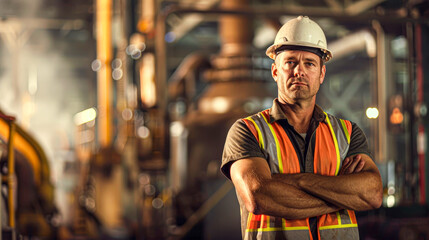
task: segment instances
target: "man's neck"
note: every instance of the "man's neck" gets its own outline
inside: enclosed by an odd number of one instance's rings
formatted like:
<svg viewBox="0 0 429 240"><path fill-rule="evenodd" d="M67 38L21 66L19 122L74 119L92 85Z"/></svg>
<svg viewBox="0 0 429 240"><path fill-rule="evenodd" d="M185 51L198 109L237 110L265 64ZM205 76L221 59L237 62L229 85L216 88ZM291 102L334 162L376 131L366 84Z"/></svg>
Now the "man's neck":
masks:
<svg viewBox="0 0 429 240"><path fill-rule="evenodd" d="M310 102L306 103L300 103L290 104L280 100L279 102L282 110L286 116L290 125L292 125L298 133L306 133L308 129L313 113L315 105L315 101Z"/></svg>

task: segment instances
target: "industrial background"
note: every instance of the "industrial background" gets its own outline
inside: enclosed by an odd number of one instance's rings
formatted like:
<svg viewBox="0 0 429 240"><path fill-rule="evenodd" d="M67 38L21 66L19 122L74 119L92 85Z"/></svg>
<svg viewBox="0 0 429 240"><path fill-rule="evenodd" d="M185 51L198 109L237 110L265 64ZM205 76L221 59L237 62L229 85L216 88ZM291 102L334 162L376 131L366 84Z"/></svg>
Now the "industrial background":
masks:
<svg viewBox="0 0 429 240"><path fill-rule="evenodd" d="M374 159L382 175L384 191L383 207L378 210L358 213L361 239L429 239L429 164L428 143L429 120L427 107L429 102L429 1L423 0L114 0L0 0L0 113L1 239L240 239L240 214L234 188L219 171L223 146L227 131L236 119L270 107L278 91L270 73L271 60L265 56L265 49L273 42L276 32L284 22L299 15L306 15L318 22L327 35L328 45L335 58L327 64L327 74L318 96L318 103L328 112L358 123L367 135Z"/></svg>

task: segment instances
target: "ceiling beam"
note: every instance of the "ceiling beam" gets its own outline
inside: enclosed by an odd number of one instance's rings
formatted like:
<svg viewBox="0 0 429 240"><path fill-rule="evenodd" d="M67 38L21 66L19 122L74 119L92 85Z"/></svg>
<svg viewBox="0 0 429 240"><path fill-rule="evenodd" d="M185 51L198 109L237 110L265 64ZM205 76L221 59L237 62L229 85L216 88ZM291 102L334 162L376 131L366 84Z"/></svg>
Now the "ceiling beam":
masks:
<svg viewBox="0 0 429 240"><path fill-rule="evenodd" d="M334 11L343 11L343 8L340 3L336 0L324 0L327 5Z"/></svg>
<svg viewBox="0 0 429 240"><path fill-rule="evenodd" d="M179 40L198 25L205 20L205 19L204 15L195 13L191 13L182 18L179 24L172 26L172 32L174 33L174 37L175 37L174 41L178 41ZM208 0L203 7L199 7L199 9L204 10L210 9L211 8L218 3L219 3L220 0Z"/></svg>
<svg viewBox="0 0 429 240"><path fill-rule="evenodd" d="M354 16L358 15L378 5L387 0L362 0L355 2L347 6L345 10L346 13L351 15Z"/></svg>

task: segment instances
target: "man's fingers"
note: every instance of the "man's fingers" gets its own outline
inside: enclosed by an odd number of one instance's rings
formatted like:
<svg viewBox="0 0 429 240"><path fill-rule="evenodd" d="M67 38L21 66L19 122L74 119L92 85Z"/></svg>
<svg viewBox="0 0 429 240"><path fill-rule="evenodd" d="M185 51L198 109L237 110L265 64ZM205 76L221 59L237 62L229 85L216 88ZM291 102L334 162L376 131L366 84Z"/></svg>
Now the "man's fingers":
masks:
<svg viewBox="0 0 429 240"><path fill-rule="evenodd" d="M351 162L351 158L349 157L347 157L343 162L343 164L339 172L339 175L346 174L349 166Z"/></svg>
<svg viewBox="0 0 429 240"><path fill-rule="evenodd" d="M346 169L352 164L353 160L351 157L347 157L343 162L343 168Z"/></svg>
<svg viewBox="0 0 429 240"><path fill-rule="evenodd" d="M347 157L343 162L343 166L347 166L348 165L350 161L350 157Z"/></svg>
<svg viewBox="0 0 429 240"><path fill-rule="evenodd" d="M355 170L360 161L360 159L358 158L354 158L352 162L351 160L351 163L348 168L348 172L351 173L355 172Z"/></svg>
<svg viewBox="0 0 429 240"><path fill-rule="evenodd" d="M359 172L364 168L365 164L365 162L361 160L360 161L358 165L357 165L354 171L355 173Z"/></svg>
<svg viewBox="0 0 429 240"><path fill-rule="evenodd" d="M353 160L353 162L356 162L356 165L355 165L353 170L349 173L355 173L359 172L364 168L365 162L364 160L363 162L361 155L356 155Z"/></svg>
<svg viewBox="0 0 429 240"><path fill-rule="evenodd" d="M361 171L364 167L365 163L362 159L361 154L360 156L359 154L352 157L348 157L343 161L343 165L340 170L339 175L349 174L353 173L357 173Z"/></svg>
<svg viewBox="0 0 429 240"><path fill-rule="evenodd" d="M359 162L362 158L360 154L356 155L355 155L354 159L357 160L359 160Z"/></svg>

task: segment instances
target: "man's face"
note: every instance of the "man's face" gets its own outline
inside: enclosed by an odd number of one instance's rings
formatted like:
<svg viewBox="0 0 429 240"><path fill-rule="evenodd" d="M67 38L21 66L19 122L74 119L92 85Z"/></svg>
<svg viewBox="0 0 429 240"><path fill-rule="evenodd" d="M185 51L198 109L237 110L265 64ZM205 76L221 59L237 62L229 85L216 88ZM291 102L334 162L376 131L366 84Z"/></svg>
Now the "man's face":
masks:
<svg viewBox="0 0 429 240"><path fill-rule="evenodd" d="M316 54L304 51L294 50L287 50L278 54L272 66L272 75L278 86L278 97L280 102L294 104L298 102L308 101L310 100L315 101L315 96L319 89L320 84L322 84L324 79L326 69L324 65L321 68L321 59Z"/></svg>

